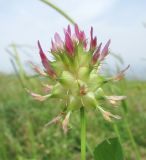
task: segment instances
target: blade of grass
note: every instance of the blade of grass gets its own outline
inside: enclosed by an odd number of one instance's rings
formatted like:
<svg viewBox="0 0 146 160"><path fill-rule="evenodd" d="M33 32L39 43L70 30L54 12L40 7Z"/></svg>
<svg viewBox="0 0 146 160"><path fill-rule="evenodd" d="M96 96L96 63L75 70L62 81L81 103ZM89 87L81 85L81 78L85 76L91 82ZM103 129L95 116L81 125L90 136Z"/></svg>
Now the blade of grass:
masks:
<svg viewBox="0 0 146 160"><path fill-rule="evenodd" d="M75 23L75 21L66 13L58 7L50 2L51 1L45 0L39 0L48 5L59 13L64 17L71 23L74 25Z"/></svg>
<svg viewBox="0 0 146 160"><path fill-rule="evenodd" d="M18 78L19 81L23 89L24 87L25 89L25 86L22 79L21 78L18 71L17 70L16 66L13 60L11 58L10 61L14 70L15 73Z"/></svg>

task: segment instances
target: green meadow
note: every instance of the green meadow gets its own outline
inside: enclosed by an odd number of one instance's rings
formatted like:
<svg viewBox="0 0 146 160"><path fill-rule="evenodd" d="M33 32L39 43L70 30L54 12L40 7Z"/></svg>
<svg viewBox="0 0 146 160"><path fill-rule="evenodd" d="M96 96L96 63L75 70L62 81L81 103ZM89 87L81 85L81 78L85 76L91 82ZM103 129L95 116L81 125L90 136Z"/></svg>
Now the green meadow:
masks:
<svg viewBox="0 0 146 160"><path fill-rule="evenodd" d="M54 103L55 100L40 102L34 101L25 90L21 84L17 76L11 75L1 74L0 77L0 144L0 160L57 160L55 159L64 160L68 159L73 160L80 160L80 125L79 112L73 112L74 116L71 117L71 121L68 133L65 135L60 124L55 124L45 127L45 124L50 121L53 117L57 116L57 113L61 112L61 103ZM110 88L105 86L105 89L111 93L121 93L127 96L127 99L118 104L118 106L111 110L123 117L119 120L115 120L111 123L104 120L100 113L90 109L87 114L88 123L87 124L87 159L92 159L92 149L104 139L112 137L118 137L123 147L124 154L127 160L136 160L139 155L141 160L146 160L146 97L145 99L146 92L146 81L125 80L127 79L117 82L117 88L113 88L112 83ZM42 87L39 78L29 78L26 79L28 87L34 90L41 91Z"/></svg>

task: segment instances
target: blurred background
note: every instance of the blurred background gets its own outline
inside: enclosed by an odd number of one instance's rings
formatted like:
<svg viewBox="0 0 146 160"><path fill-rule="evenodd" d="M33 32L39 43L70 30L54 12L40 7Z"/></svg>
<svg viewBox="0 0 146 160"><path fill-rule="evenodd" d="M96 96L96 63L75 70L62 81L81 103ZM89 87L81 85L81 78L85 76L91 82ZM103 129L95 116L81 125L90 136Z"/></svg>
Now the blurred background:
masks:
<svg viewBox="0 0 146 160"><path fill-rule="evenodd" d="M61 0L44 1L38 0L27 0L23 1L15 0L8 1L0 0L0 52L1 56L0 61L0 148L0 160L54 160L58 159L63 160L67 159L74 160L80 159L80 140L79 135L80 129L78 113L75 113L74 119L71 119L71 128L68 134L64 135L60 126L52 126L48 128L43 128L46 123L59 113L61 104L55 107L53 101L39 103L34 101L29 97L24 88L29 88L35 91L41 91L41 85L40 78L34 74L28 62L30 60L37 64L41 65L36 44L39 39L45 52L49 51L51 39L55 32L63 34L63 30L70 22L57 11L54 6L57 6L77 23L89 35L90 26L94 27L94 35L97 35L97 41L105 43L110 37L111 41L110 49L112 56L107 58L105 68L107 73L112 74L116 73L121 69L130 64L130 68L126 73L126 78L118 83L116 88L113 86L104 88L111 93L123 94L128 96L127 101L121 101L120 108L115 111L122 116L122 120L110 124L104 121L102 117L97 114L92 116L94 112L89 112L87 117L91 119L88 123L88 133L87 137L89 142L87 149L88 159L92 159L92 154L91 150L98 143L104 139L114 136L118 136L121 143L124 149L124 153L127 160L146 160L146 101L145 97L146 93L146 73L145 75L146 67L146 1L144 0L137 1L135 0L124 1L116 0L69 0L71 1Z"/></svg>

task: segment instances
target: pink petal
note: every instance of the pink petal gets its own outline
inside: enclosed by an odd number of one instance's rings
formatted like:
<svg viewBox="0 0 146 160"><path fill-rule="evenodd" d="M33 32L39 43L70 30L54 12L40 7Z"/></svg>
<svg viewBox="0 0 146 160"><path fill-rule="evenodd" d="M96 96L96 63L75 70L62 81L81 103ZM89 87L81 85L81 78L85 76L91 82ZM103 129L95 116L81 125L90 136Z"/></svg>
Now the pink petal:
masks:
<svg viewBox="0 0 146 160"><path fill-rule="evenodd" d="M39 52L42 62L44 61L48 61L48 60L44 52L43 51L39 41L38 42Z"/></svg>
<svg viewBox="0 0 146 160"><path fill-rule="evenodd" d="M100 56L100 51L102 43L101 42L93 56L92 61L93 66L95 64L96 64L97 61Z"/></svg>
<svg viewBox="0 0 146 160"><path fill-rule="evenodd" d="M30 91L31 90L26 89L27 92L31 95L33 99L39 101L43 101L47 99L48 97L48 95L44 96L41 95Z"/></svg>
<svg viewBox="0 0 146 160"><path fill-rule="evenodd" d="M51 67L49 61L46 56L42 49L42 48L39 41L38 42L39 52L42 62L42 63L48 74L52 77L56 77L56 75L52 68Z"/></svg>
<svg viewBox="0 0 146 160"><path fill-rule="evenodd" d="M93 40L93 28L92 26L90 32L91 40Z"/></svg>
<svg viewBox="0 0 146 160"><path fill-rule="evenodd" d="M43 89L44 93L49 93L52 89L53 87L50 85L49 85L45 84L47 85L43 84L44 88Z"/></svg>
<svg viewBox="0 0 146 160"><path fill-rule="evenodd" d="M127 98L126 96L107 96L105 97L109 100L119 101L123 100Z"/></svg>
<svg viewBox="0 0 146 160"><path fill-rule="evenodd" d="M77 38L75 32L72 36L72 40L73 42L77 42L78 39Z"/></svg>
<svg viewBox="0 0 146 160"><path fill-rule="evenodd" d="M71 37L71 29L69 24L67 28L68 29L64 28L64 34L66 34L66 31Z"/></svg>
<svg viewBox="0 0 146 160"><path fill-rule="evenodd" d="M77 39L78 37L79 42L83 42L86 41L86 37L84 31L80 31L78 26L79 25L75 24L75 32Z"/></svg>
<svg viewBox="0 0 146 160"><path fill-rule="evenodd" d="M84 31L81 31L80 34L80 41L85 41L86 39L86 37Z"/></svg>
<svg viewBox="0 0 146 160"><path fill-rule="evenodd" d="M69 24L68 26L67 31L71 37L71 29Z"/></svg>
<svg viewBox="0 0 146 160"><path fill-rule="evenodd" d="M47 127L51 125L52 124L56 124L60 122L62 117L63 116L59 115L58 116L54 118L44 126Z"/></svg>
<svg viewBox="0 0 146 160"><path fill-rule="evenodd" d="M57 50L55 43L54 43L52 39L51 42L52 46L51 51L54 52Z"/></svg>
<svg viewBox="0 0 146 160"><path fill-rule="evenodd" d="M35 72L41 75L42 76L46 76L48 75L37 66L34 64L32 64L34 63L30 61L29 63L31 64Z"/></svg>
<svg viewBox="0 0 146 160"><path fill-rule="evenodd" d="M109 53L108 48L111 42L111 40L109 40L106 44L101 53L101 55L99 59L100 61L104 60L104 59L108 54Z"/></svg>
<svg viewBox="0 0 146 160"><path fill-rule="evenodd" d="M91 42L90 49L92 49L92 50L96 48L97 44L97 37L95 37Z"/></svg>
<svg viewBox="0 0 146 160"><path fill-rule="evenodd" d="M80 39L80 33L79 28L77 24L75 24L75 33L78 39Z"/></svg>
<svg viewBox="0 0 146 160"><path fill-rule="evenodd" d="M65 134L67 133L68 129L69 120L70 114L72 112L68 112L66 116L65 117L65 118L62 123L62 127Z"/></svg>
<svg viewBox="0 0 146 160"><path fill-rule="evenodd" d="M90 34L91 38L90 45L90 49L92 50L96 48L97 44L97 37L94 37L93 39L93 27L91 27Z"/></svg>
<svg viewBox="0 0 146 160"><path fill-rule="evenodd" d="M129 64L126 68L121 71L119 71L121 72L117 74L113 79L116 81L117 81L121 80L124 76L124 72L129 69L130 65Z"/></svg>
<svg viewBox="0 0 146 160"><path fill-rule="evenodd" d="M56 32L54 36L55 42L58 43L58 44L63 43L63 42L59 34Z"/></svg>
<svg viewBox="0 0 146 160"><path fill-rule="evenodd" d="M55 44L57 49L63 49L63 42L59 34L57 33L55 33L54 38L56 43Z"/></svg>
<svg viewBox="0 0 146 160"><path fill-rule="evenodd" d="M71 57L74 53L74 48L72 40L69 34L67 33L69 32L66 32L65 37L65 43L66 49L70 56L71 54Z"/></svg>
<svg viewBox="0 0 146 160"><path fill-rule="evenodd" d="M84 47L85 51L86 50L88 42L86 39L83 43Z"/></svg>

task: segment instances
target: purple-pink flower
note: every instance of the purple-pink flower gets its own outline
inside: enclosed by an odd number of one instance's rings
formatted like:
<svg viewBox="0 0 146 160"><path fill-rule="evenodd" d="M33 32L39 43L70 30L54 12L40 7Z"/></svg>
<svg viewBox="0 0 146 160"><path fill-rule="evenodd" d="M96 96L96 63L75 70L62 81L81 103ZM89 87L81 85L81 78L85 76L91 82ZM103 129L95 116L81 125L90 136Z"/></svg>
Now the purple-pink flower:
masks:
<svg viewBox="0 0 146 160"><path fill-rule="evenodd" d="M109 40L101 51L101 47L102 43L97 44L97 37L95 36L93 36L93 27L91 27L90 34L90 39L89 43L88 40L86 37L85 32L80 30L77 24L75 24L74 29L74 33L71 33L71 28L69 24L68 27L64 29L65 38L64 41L62 39L60 35L56 32L54 36L54 40L51 41L52 46L51 48L51 52L54 54L60 54L60 52L67 52L65 53L72 57L73 56L77 53L75 53L76 51L77 45L82 45L83 50L87 52L88 53L89 51L91 55L92 53L92 60L91 62L94 66L97 62L98 61L103 61L106 56L108 55L109 51L110 40ZM87 47L89 44L89 49L87 49Z"/></svg>
<svg viewBox="0 0 146 160"><path fill-rule="evenodd" d="M41 94L37 94L28 90L27 90L35 100L43 101L49 98L56 98L64 104L65 108L61 114L60 114L48 124L57 123L63 119L62 124L65 134L67 131L69 119L71 114L73 110L79 109L83 106L89 108L93 107L98 109L102 114L105 119L111 121L111 118L120 118L119 116L111 114L110 112L104 110L100 105L100 100L106 100L111 104L116 105L118 101L122 100L126 98L125 96L114 96L116 95L109 96L104 94L102 87L106 82L120 80L124 76L124 72L129 68L129 66L123 70L118 74L114 77L110 78L105 77L98 72L100 68L102 61L108 56L109 52L109 46L112 40L108 40L104 46L101 42L97 41L97 37L93 35L93 27L91 27L90 32L90 36L89 38L86 36L84 31L80 30L77 24L74 25L74 30L71 30L70 24L64 30L64 37L62 37L56 32L53 39L51 41L51 47L50 51L54 59L51 61L49 60L43 50L39 41L38 42L39 53L41 58L42 63L45 69L44 71L40 69L35 65L32 65L35 71L41 75L49 78L49 84L43 84L44 88L43 90L45 95Z"/></svg>

